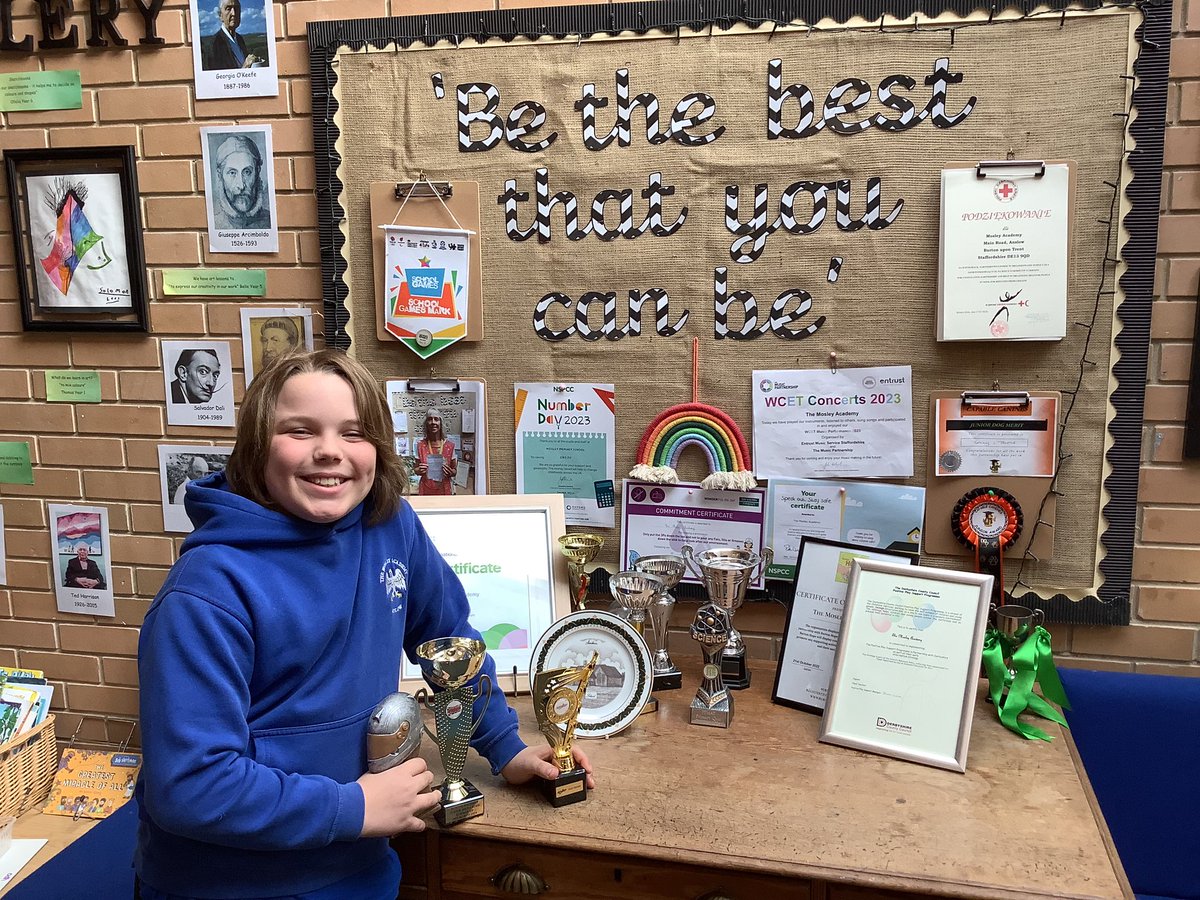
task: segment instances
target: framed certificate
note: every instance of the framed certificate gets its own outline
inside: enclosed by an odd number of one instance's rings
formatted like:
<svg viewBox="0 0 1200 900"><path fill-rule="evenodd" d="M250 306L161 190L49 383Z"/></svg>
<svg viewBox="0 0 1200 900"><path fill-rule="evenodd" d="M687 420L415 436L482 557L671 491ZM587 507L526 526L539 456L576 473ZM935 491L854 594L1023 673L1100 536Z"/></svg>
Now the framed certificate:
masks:
<svg viewBox="0 0 1200 900"><path fill-rule="evenodd" d="M842 619L842 612L854 560L876 560L911 565L916 562L915 557L899 552L872 549L858 545L801 535L791 605L781 647L772 698L774 702L820 715L824 710Z"/></svg>
<svg viewBox="0 0 1200 900"><path fill-rule="evenodd" d="M410 502L434 544L461 581L470 604L469 624L479 631L496 665L498 686L508 693L515 693L528 683L529 663L536 641L551 625L571 611L565 559L558 550L557 537L565 532L564 507L562 495L409 496ZM412 691L424 684L419 665L405 655L400 668L400 690Z"/></svg>
<svg viewBox="0 0 1200 900"><path fill-rule="evenodd" d="M822 741L961 772L965 771L992 576L883 561L853 560L826 707L819 736Z"/></svg>

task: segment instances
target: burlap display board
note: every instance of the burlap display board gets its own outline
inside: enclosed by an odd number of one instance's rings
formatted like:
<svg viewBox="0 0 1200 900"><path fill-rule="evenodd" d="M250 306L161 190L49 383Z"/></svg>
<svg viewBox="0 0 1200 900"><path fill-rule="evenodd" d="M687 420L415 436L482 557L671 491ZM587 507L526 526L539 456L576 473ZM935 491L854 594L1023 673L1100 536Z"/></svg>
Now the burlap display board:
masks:
<svg viewBox="0 0 1200 900"><path fill-rule="evenodd" d="M431 359L435 373L486 379L490 390L491 492L514 490L513 381L614 381L618 406L617 477L630 470L642 431L658 411L691 399L691 337L700 337L700 400L724 408L751 437L751 370L826 367L834 351L840 368L908 363L914 370L914 484L925 481L929 391L973 389L1074 390L1087 330L1072 326L1061 343L938 344L935 340L940 170L951 162L1015 157L1069 159L1078 163L1067 323L1091 321L1105 261L1111 189L1103 185L1120 177L1127 103L1130 38L1139 13L1126 10L1076 17L1000 22L978 27L785 31L613 40L553 40L339 53L334 63L350 295L352 351L381 378L429 374L432 369L398 345L377 340L368 194L370 183L428 177L480 182L486 340L453 348ZM1090 359L1065 438L1054 558L1026 569L1026 580L1041 590L1081 596L1096 586L1114 299L1105 292L1091 342ZM780 59L782 89L799 82L810 87L818 120L831 88L846 79L862 79L873 93L889 75L910 75L916 86L891 85L922 111L937 88L924 82L941 58L963 79L945 86L944 124L975 104L953 127L935 127L933 114L909 130L836 133L829 126L806 138L768 139L768 68ZM768 185L767 223L777 219L781 194L796 181L849 182L851 220L867 216L869 180L879 179L878 226L902 198L903 206L886 227L839 230L833 189L824 223L807 235L775 231L752 263L734 261L725 210L727 184L740 187L740 220L751 219L757 184ZM570 190L578 199L578 226L586 226L597 191L631 189L633 225L646 217L645 188L661 172L663 225L669 228L687 207L686 220L671 235L569 240L561 203L549 214L551 240L510 240L500 198L509 179L531 199L517 204L516 228L528 229L535 219L535 169L544 168L550 194ZM576 103L589 82L609 104L596 111L598 132L607 135L617 108L616 69L628 69L630 96L651 92L658 98L660 126L665 130L681 97L698 92L713 98L715 112L685 130L696 137L725 130L703 146L648 142L643 108L633 109L630 146L586 150ZM674 336L657 335L654 300L644 304L640 335L547 341L534 333L534 305L552 291L577 301L585 292L616 292L616 327L627 325L627 297L658 287L669 295L668 323L688 319ZM537 101L547 112L544 126L517 138L528 144L558 136L541 152L518 152L501 138L493 149L460 153L455 90L474 82L496 86L500 118L521 101ZM804 340L785 340L769 332L751 341L714 338L714 269L727 268L728 291L753 291L762 325L778 295L792 288L810 293L813 307L791 329L824 322ZM837 117L842 122L901 116L876 98ZM574 323L574 308L555 304L547 312L547 328L561 331ZM781 124L795 126L801 106L794 100L782 104ZM685 456L680 477L702 478L701 459ZM802 192L795 202L796 219L809 221L814 205ZM590 329L603 328L602 302L591 303ZM742 327L741 304L731 305L728 330ZM477 121L467 138L481 142L490 129ZM616 228L618 202L605 205L607 225ZM829 281L830 259L843 260L836 282ZM485 94L475 93L468 109L485 109ZM618 541L612 534L604 557L612 561Z"/></svg>

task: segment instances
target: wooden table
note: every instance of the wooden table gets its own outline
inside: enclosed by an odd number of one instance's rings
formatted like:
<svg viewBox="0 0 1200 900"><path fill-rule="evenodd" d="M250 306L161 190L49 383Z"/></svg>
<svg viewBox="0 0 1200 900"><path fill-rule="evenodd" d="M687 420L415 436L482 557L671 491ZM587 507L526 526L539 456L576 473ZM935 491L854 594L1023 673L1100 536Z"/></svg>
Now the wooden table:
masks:
<svg viewBox="0 0 1200 900"><path fill-rule="evenodd" d="M19 816L15 824L13 838L18 839L38 838L48 840L37 853L16 875L8 884L0 888L0 897L5 896L13 887L38 868L52 860L54 856L96 825L99 820L83 819L75 820L68 816L45 815L36 807ZM105 861L98 864L109 865L114 861ZM118 860L115 864L126 863Z"/></svg>
<svg viewBox="0 0 1200 900"><path fill-rule="evenodd" d="M486 793L486 815L454 827L396 841L406 865L402 896L438 900L509 896L490 881L500 871L517 864L550 884L549 898L722 898L850 900L923 895L980 898L1120 898L1132 895L1072 743L1053 723L1040 723L1057 737L1052 743L1024 740L1002 727L980 689L965 775L817 742L819 718L769 701L774 664L758 662L751 690L737 692L734 722L729 729L691 726L686 719L698 676L685 674L683 690L660 693L660 708L613 739L580 743L593 762L598 786L585 802L555 810L532 788L508 788L472 753L465 775ZM545 742L535 726L528 696L514 699L527 743ZM435 746L426 738L421 753L440 775Z"/></svg>

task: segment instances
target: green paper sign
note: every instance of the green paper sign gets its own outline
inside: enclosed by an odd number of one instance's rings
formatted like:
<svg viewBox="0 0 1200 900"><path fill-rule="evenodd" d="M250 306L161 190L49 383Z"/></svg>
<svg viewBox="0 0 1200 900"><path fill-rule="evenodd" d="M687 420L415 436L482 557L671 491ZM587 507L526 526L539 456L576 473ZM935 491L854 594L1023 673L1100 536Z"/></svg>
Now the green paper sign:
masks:
<svg viewBox="0 0 1200 900"><path fill-rule="evenodd" d="M0 74L0 112L70 109L80 109L82 105L81 79L79 70L37 71Z"/></svg>
<svg viewBox="0 0 1200 900"><path fill-rule="evenodd" d="M0 483L15 484L33 484L34 480L30 458L29 444L25 442L0 442Z"/></svg>
<svg viewBox="0 0 1200 900"><path fill-rule="evenodd" d="M48 402L93 403L101 403L101 390L99 373L95 371L47 370L45 374L46 382L46 398Z"/></svg>
<svg viewBox="0 0 1200 900"><path fill-rule="evenodd" d="M266 295L266 272L261 269L164 269L162 273L164 295L243 296L261 297Z"/></svg>

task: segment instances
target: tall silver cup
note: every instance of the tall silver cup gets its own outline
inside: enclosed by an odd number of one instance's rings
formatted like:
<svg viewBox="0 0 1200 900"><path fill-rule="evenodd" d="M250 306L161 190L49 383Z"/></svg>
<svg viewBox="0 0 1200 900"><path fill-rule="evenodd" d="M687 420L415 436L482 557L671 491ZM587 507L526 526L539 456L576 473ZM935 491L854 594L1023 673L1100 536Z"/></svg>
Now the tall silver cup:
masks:
<svg viewBox="0 0 1200 900"><path fill-rule="evenodd" d="M633 564L633 569L658 576L664 583L664 591L652 601L648 610L653 642L653 687L655 691L677 689L682 687L682 674L669 655L668 646L668 630L670 615L676 601L671 592L678 583L686 570L686 561L680 556L666 554L639 557Z"/></svg>
<svg viewBox="0 0 1200 900"><path fill-rule="evenodd" d="M611 575L609 581L610 593L619 605L629 611L628 622L645 641L645 628L646 614L656 597L660 596L666 590L664 581L656 575L634 570L625 570ZM642 712L652 712L657 710L658 700L652 696L644 707Z"/></svg>
<svg viewBox="0 0 1200 900"><path fill-rule="evenodd" d="M728 612L730 617L730 636L722 656L722 676L726 685L733 689L749 688L752 677L746 662L745 646L740 634L732 625L733 614L743 604L748 586L757 579L773 559L773 551L766 547L761 554L754 552L752 542L746 541L741 548L731 547L710 548L696 554L690 546L683 546L683 556L692 571L704 584L710 601Z"/></svg>

